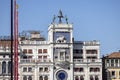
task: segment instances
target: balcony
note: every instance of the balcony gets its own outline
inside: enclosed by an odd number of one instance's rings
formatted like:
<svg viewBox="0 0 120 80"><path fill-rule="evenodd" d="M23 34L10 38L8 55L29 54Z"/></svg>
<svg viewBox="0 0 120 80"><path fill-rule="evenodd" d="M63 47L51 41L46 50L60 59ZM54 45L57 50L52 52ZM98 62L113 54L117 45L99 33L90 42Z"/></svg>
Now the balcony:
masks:
<svg viewBox="0 0 120 80"><path fill-rule="evenodd" d="M74 75L85 75L85 72L74 72Z"/></svg>
<svg viewBox="0 0 120 80"><path fill-rule="evenodd" d="M47 62L51 62L51 60L49 59L20 59L20 63L36 63Z"/></svg>
<svg viewBox="0 0 120 80"><path fill-rule="evenodd" d="M92 41L85 41L82 43L86 46L91 46L100 45L99 41L94 40Z"/></svg>
<svg viewBox="0 0 120 80"><path fill-rule="evenodd" d="M96 54L86 54L86 56L98 56L97 52Z"/></svg>
<svg viewBox="0 0 120 80"><path fill-rule="evenodd" d="M90 75L98 75L102 73L99 71L95 72L97 71L92 71L94 72L89 72Z"/></svg>
<svg viewBox="0 0 120 80"><path fill-rule="evenodd" d="M48 44L48 42L46 41L21 41L23 42L18 43L22 45L27 44Z"/></svg>
<svg viewBox="0 0 120 80"><path fill-rule="evenodd" d="M111 76L112 79L116 79L116 76Z"/></svg>
<svg viewBox="0 0 120 80"><path fill-rule="evenodd" d="M12 74L8 73L1 73L0 76L10 76Z"/></svg>
<svg viewBox="0 0 120 80"><path fill-rule="evenodd" d="M74 59L74 61L73 59L74 63L91 63L102 62L102 60L100 59Z"/></svg>
<svg viewBox="0 0 120 80"><path fill-rule="evenodd" d="M83 56L83 54L78 54L74 53L74 56Z"/></svg>

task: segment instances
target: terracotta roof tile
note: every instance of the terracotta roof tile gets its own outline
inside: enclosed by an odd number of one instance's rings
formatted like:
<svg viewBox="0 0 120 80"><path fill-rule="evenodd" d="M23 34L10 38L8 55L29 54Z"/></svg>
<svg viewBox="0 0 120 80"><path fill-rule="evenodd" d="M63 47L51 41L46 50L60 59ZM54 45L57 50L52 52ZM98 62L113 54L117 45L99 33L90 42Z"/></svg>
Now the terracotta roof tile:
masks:
<svg viewBox="0 0 120 80"><path fill-rule="evenodd" d="M120 52L114 52L106 56L106 58L120 58Z"/></svg>

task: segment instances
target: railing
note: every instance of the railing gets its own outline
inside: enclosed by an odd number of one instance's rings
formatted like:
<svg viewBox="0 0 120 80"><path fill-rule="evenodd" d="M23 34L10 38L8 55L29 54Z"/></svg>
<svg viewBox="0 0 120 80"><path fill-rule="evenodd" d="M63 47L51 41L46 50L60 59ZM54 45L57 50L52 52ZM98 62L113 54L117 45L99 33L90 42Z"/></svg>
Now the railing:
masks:
<svg viewBox="0 0 120 80"><path fill-rule="evenodd" d="M51 62L51 60L49 59L20 59L20 62L23 63L34 63L47 62Z"/></svg>
<svg viewBox="0 0 120 80"><path fill-rule="evenodd" d="M92 41L86 41L82 42L85 44L83 45L88 45L92 46L93 45L99 45L100 44L99 41L94 40Z"/></svg>
<svg viewBox="0 0 120 80"><path fill-rule="evenodd" d="M60 27L65 28L72 28L72 25L71 24L67 24L63 23L64 24L55 24L54 28L55 27L57 27L57 28L59 27L62 28Z"/></svg>
<svg viewBox="0 0 120 80"><path fill-rule="evenodd" d="M74 56L83 56L83 54L78 54L74 53Z"/></svg>
<svg viewBox="0 0 120 80"><path fill-rule="evenodd" d="M0 76L10 76L12 74L8 73L1 73Z"/></svg>
<svg viewBox="0 0 120 80"><path fill-rule="evenodd" d="M112 79L116 79L116 76L111 76Z"/></svg>
<svg viewBox="0 0 120 80"><path fill-rule="evenodd" d="M115 68L120 67L120 63L114 63L112 66L110 63L106 63L106 68L109 67L114 67Z"/></svg>
<svg viewBox="0 0 120 80"><path fill-rule="evenodd" d="M10 53L11 52L10 49L0 49L0 52L6 52ZM18 52L20 52L20 49L18 49ZM14 50L13 51L14 53Z"/></svg>
<svg viewBox="0 0 120 80"><path fill-rule="evenodd" d="M86 54L86 56L97 56L99 54Z"/></svg>
<svg viewBox="0 0 120 80"><path fill-rule="evenodd" d="M96 71L92 72L89 72L89 74L96 75L96 74L100 74L102 72L98 71L94 72Z"/></svg>
<svg viewBox="0 0 120 80"><path fill-rule="evenodd" d="M85 75L85 72L74 72L75 75Z"/></svg>
<svg viewBox="0 0 120 80"><path fill-rule="evenodd" d="M18 43L22 45L23 44L48 44L48 42L46 41L21 41L23 42Z"/></svg>
<svg viewBox="0 0 120 80"><path fill-rule="evenodd" d="M83 63L96 62L102 62L102 60L100 59L74 59L74 61L73 59L74 63Z"/></svg>

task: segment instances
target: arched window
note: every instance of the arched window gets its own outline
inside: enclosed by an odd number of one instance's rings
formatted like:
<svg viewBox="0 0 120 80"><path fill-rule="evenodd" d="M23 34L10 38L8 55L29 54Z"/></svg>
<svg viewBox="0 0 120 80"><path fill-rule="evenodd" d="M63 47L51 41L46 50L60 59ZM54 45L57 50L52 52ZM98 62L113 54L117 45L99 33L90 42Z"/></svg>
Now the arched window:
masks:
<svg viewBox="0 0 120 80"><path fill-rule="evenodd" d="M99 80L98 76L95 76L95 80Z"/></svg>
<svg viewBox="0 0 120 80"><path fill-rule="evenodd" d="M48 80L48 76L46 76L45 75L44 80Z"/></svg>
<svg viewBox="0 0 120 80"><path fill-rule="evenodd" d="M28 80L32 80L32 76L28 76Z"/></svg>
<svg viewBox="0 0 120 80"><path fill-rule="evenodd" d="M23 80L27 80L27 76L23 76Z"/></svg>
<svg viewBox="0 0 120 80"><path fill-rule="evenodd" d="M84 80L84 77L82 76L80 76L80 80Z"/></svg>
<svg viewBox="0 0 120 80"><path fill-rule="evenodd" d="M75 80L79 80L79 77L77 76L76 75Z"/></svg>
<svg viewBox="0 0 120 80"><path fill-rule="evenodd" d="M100 68L96 68L96 72L99 72L100 70Z"/></svg>
<svg viewBox="0 0 120 80"><path fill-rule="evenodd" d="M84 68L80 68L80 72L84 72Z"/></svg>
<svg viewBox="0 0 120 80"><path fill-rule="evenodd" d="M94 80L92 75L91 77L90 75L90 80Z"/></svg>
<svg viewBox="0 0 120 80"><path fill-rule="evenodd" d="M41 76L40 75L39 80L43 80L43 76Z"/></svg>
<svg viewBox="0 0 120 80"><path fill-rule="evenodd" d="M6 62L4 60L2 63L2 73L5 74L6 72Z"/></svg>
<svg viewBox="0 0 120 80"><path fill-rule="evenodd" d="M94 68L90 68L90 72L93 72L94 70Z"/></svg>
<svg viewBox="0 0 120 80"><path fill-rule="evenodd" d="M11 73L11 61L9 61L8 64L8 73Z"/></svg>

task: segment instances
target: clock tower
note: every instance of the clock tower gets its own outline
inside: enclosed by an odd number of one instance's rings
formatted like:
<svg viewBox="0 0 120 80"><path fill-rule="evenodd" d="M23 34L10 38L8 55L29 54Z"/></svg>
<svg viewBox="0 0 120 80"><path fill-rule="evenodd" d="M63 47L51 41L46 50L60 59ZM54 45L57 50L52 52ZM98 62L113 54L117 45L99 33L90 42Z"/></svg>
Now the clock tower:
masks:
<svg viewBox="0 0 120 80"><path fill-rule="evenodd" d="M53 67L52 65L53 70L53 74L52 78L55 80L73 80L73 40L72 42L73 33L72 35L73 29L72 24L68 23L68 18L65 16L63 16L61 9L58 14L58 16L56 16L54 15L52 23L49 25L48 30L48 41L50 45L49 47L49 51L51 62L53 62Z"/></svg>

